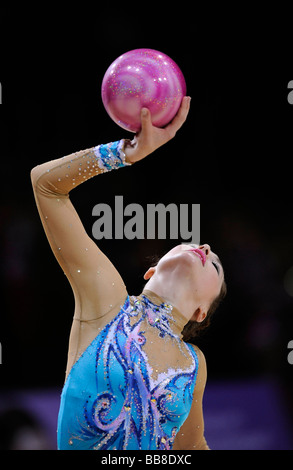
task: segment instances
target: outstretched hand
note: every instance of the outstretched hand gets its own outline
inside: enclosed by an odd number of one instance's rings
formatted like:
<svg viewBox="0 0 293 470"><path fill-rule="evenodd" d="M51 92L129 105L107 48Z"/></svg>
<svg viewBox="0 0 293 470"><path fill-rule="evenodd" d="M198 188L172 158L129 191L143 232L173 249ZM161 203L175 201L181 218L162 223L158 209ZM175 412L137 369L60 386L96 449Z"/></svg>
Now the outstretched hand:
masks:
<svg viewBox="0 0 293 470"><path fill-rule="evenodd" d="M133 163L142 159L170 140L175 137L176 133L184 123L187 117L189 110L191 97L184 97L178 112L173 120L164 128L159 128L152 125L150 112L147 108L143 108L141 112L141 129L131 142L127 142L124 149L127 161Z"/></svg>

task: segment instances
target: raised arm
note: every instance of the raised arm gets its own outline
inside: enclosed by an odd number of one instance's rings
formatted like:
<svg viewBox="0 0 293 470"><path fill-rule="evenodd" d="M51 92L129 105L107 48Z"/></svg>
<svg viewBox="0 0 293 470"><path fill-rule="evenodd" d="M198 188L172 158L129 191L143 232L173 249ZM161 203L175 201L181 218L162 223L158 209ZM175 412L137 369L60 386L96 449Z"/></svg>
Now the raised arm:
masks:
<svg viewBox="0 0 293 470"><path fill-rule="evenodd" d="M118 272L87 234L76 211L71 202L69 196L70 191L93 176L105 171L122 166L126 163L123 151L124 140L113 144L103 145L39 165L32 170L31 176L36 202L45 232L53 252L71 285L75 296L76 306L76 316L83 315L83 319L90 320L105 314L110 309L114 302L119 302L126 293L126 289Z"/></svg>
<svg viewBox="0 0 293 470"><path fill-rule="evenodd" d="M64 272L67 276L74 292L76 304L76 316L83 314L83 319L90 320L105 314L126 296L126 289L118 272L85 231L80 219L71 202L69 196L70 191L93 176L139 161L172 138L184 122L188 114L190 99L185 97L177 115L171 123L163 130L152 126L150 112L146 109L142 110L141 120L142 126L140 133L131 141L121 141L96 147L75 153L62 158L44 163L34 168L31 173L31 177L36 201L40 216L49 242L53 252Z"/></svg>
<svg viewBox="0 0 293 470"><path fill-rule="evenodd" d="M68 279L72 287L75 299L75 308L74 319L70 336L67 369L67 375L72 366L96 335L97 329L103 327L119 310L127 295L126 288L121 277L111 262L101 251L85 231L80 219L69 198L70 191L94 176L140 160L171 139L184 122L188 113L190 101L186 96L177 115L171 124L164 129L158 129L152 125L149 110L143 110L141 117L141 132L131 141L121 141L99 146L39 165L31 171L31 176L34 193L41 220L50 245L55 256Z"/></svg>

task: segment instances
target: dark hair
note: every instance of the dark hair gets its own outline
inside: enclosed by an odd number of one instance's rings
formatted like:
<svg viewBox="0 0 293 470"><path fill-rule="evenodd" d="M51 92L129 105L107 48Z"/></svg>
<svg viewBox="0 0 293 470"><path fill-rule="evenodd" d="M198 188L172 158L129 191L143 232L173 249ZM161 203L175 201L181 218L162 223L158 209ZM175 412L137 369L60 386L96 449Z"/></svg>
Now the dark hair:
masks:
<svg viewBox="0 0 293 470"><path fill-rule="evenodd" d="M213 301L210 306L205 319L201 322L197 322L194 320L190 320L185 326L182 332L183 337L183 341L189 341L193 339L198 336L201 332L210 326L212 316L217 309L220 304L225 297L227 293L227 288L225 279L222 284L220 292L216 298Z"/></svg>

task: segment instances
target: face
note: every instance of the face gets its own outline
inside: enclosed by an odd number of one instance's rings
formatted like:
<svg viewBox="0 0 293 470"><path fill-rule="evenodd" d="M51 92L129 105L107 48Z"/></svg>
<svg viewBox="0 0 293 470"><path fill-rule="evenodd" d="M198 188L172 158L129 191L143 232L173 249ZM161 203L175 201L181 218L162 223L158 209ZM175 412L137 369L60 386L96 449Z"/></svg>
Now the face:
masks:
<svg viewBox="0 0 293 470"><path fill-rule="evenodd" d="M202 311L207 312L214 299L219 295L224 278L224 272L220 261L217 255L213 253L210 246L206 244L202 245L195 245L191 244L187 245L182 244L175 247L162 257L156 267L156 274L160 275L169 276L173 275L177 282L183 282L191 302L193 301L195 305L199 305Z"/></svg>

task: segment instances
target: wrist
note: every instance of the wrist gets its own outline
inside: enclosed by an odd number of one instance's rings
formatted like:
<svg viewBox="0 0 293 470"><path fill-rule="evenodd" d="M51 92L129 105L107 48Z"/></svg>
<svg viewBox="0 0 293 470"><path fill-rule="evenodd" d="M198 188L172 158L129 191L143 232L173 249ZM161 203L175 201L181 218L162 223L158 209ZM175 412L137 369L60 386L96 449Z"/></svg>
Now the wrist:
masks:
<svg viewBox="0 0 293 470"><path fill-rule="evenodd" d="M132 141L129 139L123 139L123 141L122 152L123 152L126 164L132 165L136 161L134 157L134 146L133 141Z"/></svg>
<svg viewBox="0 0 293 470"><path fill-rule="evenodd" d="M99 168L103 170L104 172L113 170L122 167L131 165L132 162L128 160L125 151L125 142L126 142L123 138L122 140L105 144L100 145L94 148L94 152L96 157Z"/></svg>
<svg viewBox="0 0 293 470"><path fill-rule="evenodd" d="M143 151L143 149L142 148L138 148L138 143L136 137L135 136L133 140L125 139L124 142L125 142L123 150L125 154L125 158L127 163L132 164L141 160L151 153L152 152Z"/></svg>

